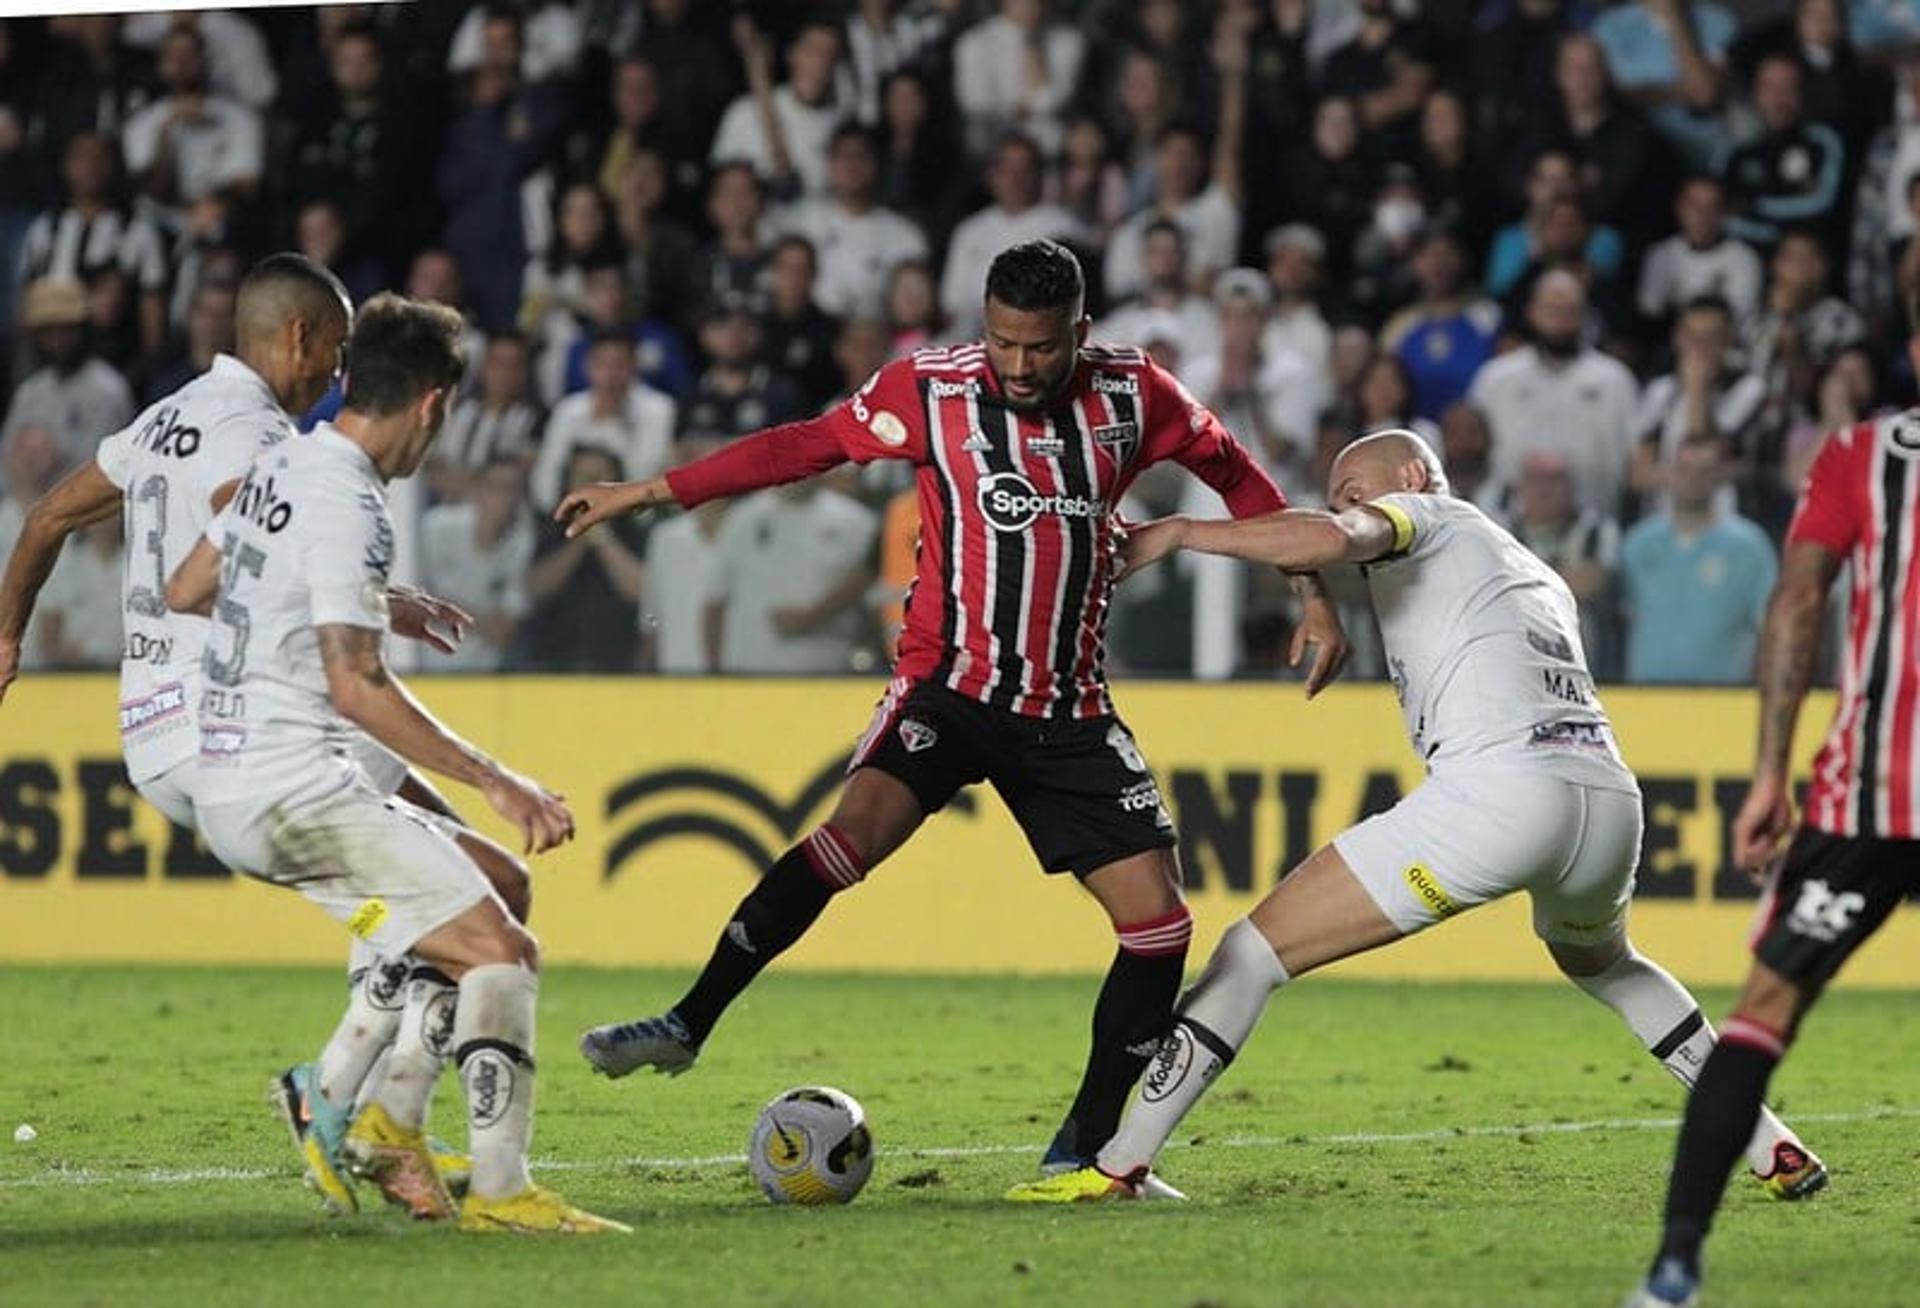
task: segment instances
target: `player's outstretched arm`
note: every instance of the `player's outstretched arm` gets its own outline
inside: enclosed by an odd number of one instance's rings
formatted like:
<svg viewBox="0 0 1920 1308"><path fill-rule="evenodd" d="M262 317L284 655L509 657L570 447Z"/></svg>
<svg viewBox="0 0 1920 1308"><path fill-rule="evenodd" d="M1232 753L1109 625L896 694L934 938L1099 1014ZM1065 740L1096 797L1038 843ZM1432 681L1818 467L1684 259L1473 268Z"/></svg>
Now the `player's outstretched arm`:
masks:
<svg viewBox="0 0 1920 1308"><path fill-rule="evenodd" d="M1841 565L1842 556L1816 542L1790 542L1767 610L1760 639L1756 676L1762 697L1753 783L1732 827L1734 862L1756 874L1763 872L1793 824L1789 783L1790 756L1798 715L1813 680L1827 595Z"/></svg>
<svg viewBox="0 0 1920 1308"><path fill-rule="evenodd" d="M678 502L663 476L639 482L609 482L597 483L568 492L555 509L554 519L564 525L568 539L577 537L594 526L607 520Z"/></svg>
<svg viewBox="0 0 1920 1308"><path fill-rule="evenodd" d="M1392 551L1395 531L1387 517L1370 509L1358 508L1335 514L1319 510L1285 510L1258 518L1235 520L1204 520L1175 515L1132 530L1123 549L1124 573L1128 575L1180 549L1232 557L1296 572L1311 572L1338 563L1364 563L1378 560Z"/></svg>
<svg viewBox="0 0 1920 1308"><path fill-rule="evenodd" d="M18 674L21 642L37 599L69 535L118 512L122 502L122 492L92 460L68 475L31 506L0 581L0 701Z"/></svg>
<svg viewBox="0 0 1920 1308"><path fill-rule="evenodd" d="M438 722L391 673L384 661L384 633L374 628L325 623L314 628L332 704L345 717L409 763L479 789L495 811L521 831L526 852L542 852L572 838L575 821L563 798L508 770Z"/></svg>

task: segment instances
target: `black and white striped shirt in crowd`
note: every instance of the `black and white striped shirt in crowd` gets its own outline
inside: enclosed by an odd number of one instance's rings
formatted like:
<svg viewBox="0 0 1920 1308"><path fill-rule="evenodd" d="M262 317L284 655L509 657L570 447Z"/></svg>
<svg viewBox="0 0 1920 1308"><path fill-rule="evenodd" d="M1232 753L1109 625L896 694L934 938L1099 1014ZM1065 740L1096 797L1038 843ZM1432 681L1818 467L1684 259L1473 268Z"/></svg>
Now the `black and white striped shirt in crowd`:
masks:
<svg viewBox="0 0 1920 1308"><path fill-rule="evenodd" d="M61 211L42 213L29 226L20 251L20 281L22 285L44 277L86 283L102 271L115 267L125 274L139 292L160 292L167 286L169 269L165 247L159 232L150 221L127 210L104 209L90 218L73 207Z"/></svg>
<svg viewBox="0 0 1920 1308"><path fill-rule="evenodd" d="M544 417L539 410L525 403L516 403L497 410L487 408L479 399L465 399L455 406L434 446L436 463L478 470L497 458L531 459L535 451Z"/></svg>

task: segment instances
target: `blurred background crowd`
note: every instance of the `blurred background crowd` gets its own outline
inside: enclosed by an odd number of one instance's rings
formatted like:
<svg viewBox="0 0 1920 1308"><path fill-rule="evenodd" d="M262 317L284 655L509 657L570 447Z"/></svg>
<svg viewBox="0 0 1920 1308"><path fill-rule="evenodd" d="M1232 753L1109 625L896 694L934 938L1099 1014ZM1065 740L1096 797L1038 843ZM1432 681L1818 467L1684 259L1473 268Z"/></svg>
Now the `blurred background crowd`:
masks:
<svg viewBox="0 0 1920 1308"><path fill-rule="evenodd" d="M395 492L404 574L473 611L479 625L457 656L425 664L462 670L832 673L882 667L911 572L917 522L907 469L883 466L566 542L547 513L570 484L650 475L762 426L819 412L903 352L977 334L986 265L1005 244L1048 235L1075 247L1088 268L1095 336L1145 347L1218 412L1299 505L1318 503L1332 452L1377 426L1412 426L1442 450L1454 483L1563 574L1583 605L1590 653L1602 678L1689 684L1746 680L1793 493L1826 433L1913 400L1903 306L1920 275L1920 0L824 0L732 5L690 0L436 0L420 3L0 23L0 549L11 548L24 507L136 412L231 348L234 286L259 253L295 247L331 266L357 298L390 287L457 306L470 322L470 379L428 469ZM1142 575L1119 592L1110 647L1116 671L1206 677L1281 675L1291 624L1285 587L1242 568L1173 567ZM118 662L119 527L111 522L69 545L28 638L29 667L108 667ZM1143 477L1122 512L1141 519L1192 502L1183 472ZM1382 671L1361 605L1353 605L1362 676Z"/></svg>

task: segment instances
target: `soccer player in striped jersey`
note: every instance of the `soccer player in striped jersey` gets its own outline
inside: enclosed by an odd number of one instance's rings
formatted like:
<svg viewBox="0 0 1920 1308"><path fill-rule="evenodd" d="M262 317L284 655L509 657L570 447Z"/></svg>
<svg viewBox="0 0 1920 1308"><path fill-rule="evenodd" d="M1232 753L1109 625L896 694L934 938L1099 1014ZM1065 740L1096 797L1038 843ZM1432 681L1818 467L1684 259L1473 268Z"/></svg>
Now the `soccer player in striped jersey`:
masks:
<svg viewBox="0 0 1920 1308"><path fill-rule="evenodd" d="M1909 409L1830 434L1811 468L1788 533L1781 569L1762 629L1757 672L1761 703L1753 782L1732 827L1734 859L1759 879L1765 891L1749 976L1689 1099L1670 1179L1662 1241L1648 1278L1628 1302L1634 1308L1668 1308L1695 1303L1701 1272L1701 1252L1739 1146L1733 1142L1756 1118L1771 1077L1807 1012L1844 963L1920 885L1920 659L1920 574L1912 566L1920 531L1920 410ZM1827 597L1844 564L1850 571L1848 619L1839 699L1826 739L1815 758L1805 812L1795 832L1789 768L1796 725L1818 658ZM1908 304L1909 323L1920 327L1920 296ZM1919 333L1908 344L1909 358L1920 367Z"/></svg>
<svg viewBox="0 0 1920 1308"><path fill-rule="evenodd" d="M1406 729L1428 778L1396 805L1335 837L1289 873L1248 917L1228 928L1202 976L1181 1000L1174 1030L1148 1070L1126 1123L1088 1167L1014 1188L1011 1200L1056 1203L1138 1196L1154 1159L1177 1125L1244 1046L1274 992L1313 969L1400 940L1474 907L1524 889L1532 902L1534 929L1563 975L1616 1012L1676 1079L1690 1085L1716 1038L1687 989L1632 946L1626 926L1642 835L1641 792L1619 753L1586 665L1574 598L1559 576L1471 503L1451 496L1437 455L1413 432L1390 431L1364 437L1342 450L1329 474L1329 512L1286 512L1253 523L1164 519L1133 532L1124 555L1129 573L1183 547L1294 570L1348 562L1363 566ZM1780 1197L1798 1197L1825 1182L1824 1169L1771 1113L1749 1121L1741 1140L1755 1175Z"/></svg>
<svg viewBox="0 0 1920 1308"><path fill-rule="evenodd" d="M1001 795L1047 873L1072 872L1110 916L1119 946L1094 1012L1091 1051L1080 1088L1042 1164L1050 1169L1079 1166L1112 1134L1129 1088L1168 1029L1192 927L1180 890L1173 824L1142 753L1115 711L1104 672L1104 635L1118 534L1112 510L1135 477L1155 462L1176 461L1217 491L1236 516L1264 515L1285 505L1279 490L1215 416L1138 350L1088 345L1082 272L1072 253L1052 241L1012 245L993 261L986 284L984 341L922 351L881 368L859 391L821 418L769 429L653 481L593 486L567 495L555 513L573 535L616 515L674 503L684 508L817 474L844 463L896 459L915 464L922 521L917 571L891 682L857 750L832 817L777 861L739 906L695 985L663 1015L587 1031L581 1049L596 1070L619 1077L645 1065L673 1074L689 1068L727 1005L818 918L832 896L857 884L961 788L987 780ZM1334 612L1311 577L1295 582L1306 606L1293 651L1296 663L1314 646L1309 695L1336 674L1347 647Z"/></svg>

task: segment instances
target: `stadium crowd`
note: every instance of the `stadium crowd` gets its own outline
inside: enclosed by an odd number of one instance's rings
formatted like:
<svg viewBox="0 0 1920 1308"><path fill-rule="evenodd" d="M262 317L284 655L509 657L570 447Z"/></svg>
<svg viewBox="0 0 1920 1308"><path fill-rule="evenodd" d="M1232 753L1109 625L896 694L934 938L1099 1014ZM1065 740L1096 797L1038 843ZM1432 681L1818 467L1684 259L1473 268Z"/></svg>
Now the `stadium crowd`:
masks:
<svg viewBox="0 0 1920 1308"><path fill-rule="evenodd" d="M903 351L977 334L986 265L1008 243L1045 235L1071 244L1088 267L1096 336L1144 347L1221 415L1300 505L1318 501L1332 453L1366 429L1411 426L1441 448L1454 483L1560 571L1583 603L1590 653L1602 678L1691 683L1744 681L1795 488L1826 433L1913 398L1903 306L1920 279L1920 0L854 0L726 5L685 0L438 0L414 5L21 20L0 24L1 550L10 547L25 506L138 411L230 349L236 279L259 253L295 247L330 266L357 299L389 286L459 307L469 322L470 379L426 472L396 492L404 574L473 611L478 629L445 667L470 670L828 673L880 667L912 572L916 512L905 468L874 465L742 502L564 539L547 514L568 486L652 474L760 426L820 411ZM1110 648L1120 670L1206 677L1279 675L1291 626L1284 584L1204 562L1144 575L1119 591ZM29 634L27 667L110 667L118 661L119 525L108 522L67 549ZM1209 508L1199 485L1151 473L1123 515Z"/></svg>

